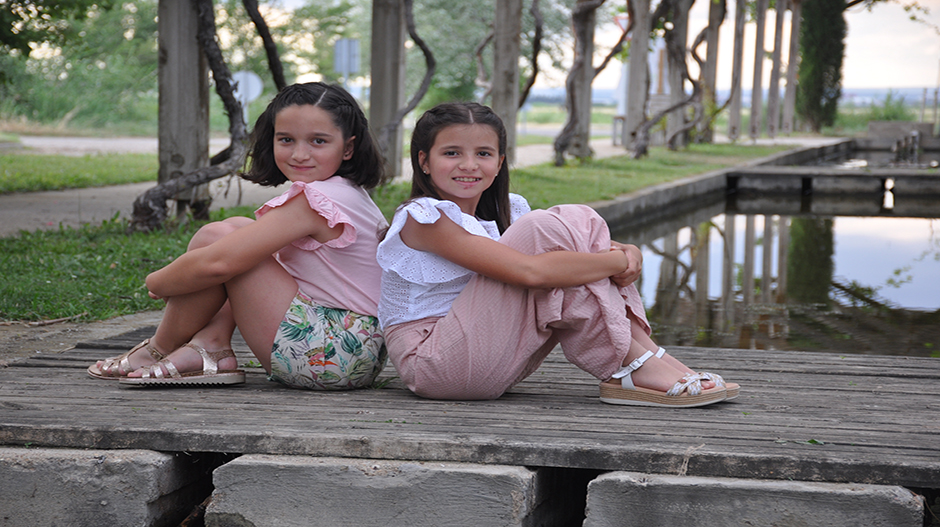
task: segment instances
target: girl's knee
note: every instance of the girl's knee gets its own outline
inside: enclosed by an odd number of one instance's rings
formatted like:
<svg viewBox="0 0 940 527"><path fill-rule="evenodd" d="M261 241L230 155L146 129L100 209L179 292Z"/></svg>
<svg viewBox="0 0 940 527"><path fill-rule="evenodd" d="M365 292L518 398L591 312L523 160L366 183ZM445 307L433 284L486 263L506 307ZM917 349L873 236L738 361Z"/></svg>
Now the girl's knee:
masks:
<svg viewBox="0 0 940 527"><path fill-rule="evenodd" d="M188 250L208 246L228 234L240 228L253 222L250 218L242 217L233 217L220 221L210 223L200 228L193 236L188 246Z"/></svg>

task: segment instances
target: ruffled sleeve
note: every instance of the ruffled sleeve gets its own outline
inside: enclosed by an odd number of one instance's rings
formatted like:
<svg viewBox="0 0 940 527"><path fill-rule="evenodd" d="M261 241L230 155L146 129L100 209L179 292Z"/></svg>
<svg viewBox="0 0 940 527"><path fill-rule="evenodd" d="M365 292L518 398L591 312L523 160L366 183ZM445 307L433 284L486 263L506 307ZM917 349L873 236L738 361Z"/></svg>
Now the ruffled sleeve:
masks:
<svg viewBox="0 0 940 527"><path fill-rule="evenodd" d="M400 235L408 216L423 224L435 223L443 214L472 234L490 237L475 219L462 213L455 203L448 201L442 201L431 198L419 198L408 203L396 212L385 238L378 247L377 260L384 270L393 272L409 282L426 284L447 282L466 276L470 271L432 253L413 249L404 244Z"/></svg>
<svg viewBox="0 0 940 527"><path fill-rule="evenodd" d="M340 236L325 243L321 243L308 236L293 241L292 245L304 250L315 250L322 246L339 249L353 244L357 238L356 230L350 218L325 194L315 188L315 184L321 182L309 183L294 181L285 193L270 200L255 211L255 215L259 218L270 210L282 205L295 196L303 193L309 207L327 220L328 227L333 228L337 225L342 224L343 230Z"/></svg>
<svg viewBox="0 0 940 527"><path fill-rule="evenodd" d="M518 218L527 213L531 212L531 208L526 199L521 195L510 193L509 196L511 222L515 222Z"/></svg>

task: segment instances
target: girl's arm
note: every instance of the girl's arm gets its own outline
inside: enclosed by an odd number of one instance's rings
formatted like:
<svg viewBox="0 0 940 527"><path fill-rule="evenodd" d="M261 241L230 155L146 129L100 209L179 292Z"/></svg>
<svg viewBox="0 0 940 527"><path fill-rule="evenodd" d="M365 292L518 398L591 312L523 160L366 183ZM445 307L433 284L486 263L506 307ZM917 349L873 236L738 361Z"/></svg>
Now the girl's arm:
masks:
<svg viewBox="0 0 940 527"><path fill-rule="evenodd" d="M618 250L599 253L582 253L570 251L553 251L535 255L528 255L485 237L471 234L443 214L434 224L423 224L415 220L409 215L401 232L402 241L411 248L436 254L471 271L508 284L529 288L547 288L577 286L604 279L625 272L629 263L626 253Z"/></svg>
<svg viewBox="0 0 940 527"><path fill-rule="evenodd" d="M232 232L208 246L188 251L165 267L149 275L146 280L147 289L156 296L164 298L197 291L220 284L251 269L267 258L296 239L309 235L321 243L337 238L343 231L343 224L330 229L325 218L310 208L302 194L290 199L283 205L270 210L256 221Z"/></svg>

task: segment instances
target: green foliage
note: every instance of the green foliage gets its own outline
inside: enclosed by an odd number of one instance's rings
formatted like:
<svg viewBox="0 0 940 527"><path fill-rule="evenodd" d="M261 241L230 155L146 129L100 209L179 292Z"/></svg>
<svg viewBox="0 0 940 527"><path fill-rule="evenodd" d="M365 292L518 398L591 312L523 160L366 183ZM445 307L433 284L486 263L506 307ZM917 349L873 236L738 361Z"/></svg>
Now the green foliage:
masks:
<svg viewBox="0 0 940 527"><path fill-rule="evenodd" d="M80 30L76 27L86 17L92 17L112 8L114 2L110 0L3 0L0 4L0 49L13 50L27 56L31 50L30 44L47 43L60 44L80 36ZM0 82L4 71L0 69Z"/></svg>
<svg viewBox="0 0 940 527"><path fill-rule="evenodd" d="M114 122L153 119L154 115L142 112L138 100L149 96L156 100L157 77L156 0L145 0L109 10L93 9L89 17L72 23L72 30L82 37L60 43L59 47L26 56L11 56L4 59L11 72L10 80L4 88L4 100L11 100L0 107L0 118L25 117L31 121L45 123L55 122L62 126L72 121L87 127L106 128Z"/></svg>
<svg viewBox="0 0 940 527"><path fill-rule="evenodd" d="M156 154L131 154L84 156L80 157L15 154L13 155L0 155L0 193L52 190L101 186L149 181L157 181L158 161Z"/></svg>
<svg viewBox="0 0 940 527"><path fill-rule="evenodd" d="M798 74L800 81L798 85L796 101L796 110L801 119L805 121L814 132L818 132L825 126L830 126L835 122L838 100L841 95L841 73L847 28L843 12L845 8L845 0L815 0L804 4L800 38L801 61Z"/></svg>
<svg viewBox="0 0 940 527"><path fill-rule="evenodd" d="M912 108L905 104L904 96L898 96L893 90L889 90L882 104L872 103L868 115L868 120L873 121L915 121L915 113Z"/></svg>

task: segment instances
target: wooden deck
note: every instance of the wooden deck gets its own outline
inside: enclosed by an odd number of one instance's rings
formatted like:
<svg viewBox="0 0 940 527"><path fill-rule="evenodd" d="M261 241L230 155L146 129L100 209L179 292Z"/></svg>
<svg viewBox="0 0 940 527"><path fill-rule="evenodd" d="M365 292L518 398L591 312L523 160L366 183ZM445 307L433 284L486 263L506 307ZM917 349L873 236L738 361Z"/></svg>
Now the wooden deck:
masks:
<svg viewBox="0 0 940 527"><path fill-rule="evenodd" d="M691 366L706 366L743 386L739 399L697 409L665 409L611 406L598 402L596 381L570 364L556 350L538 372L499 400L476 402L422 400L404 389L389 365L382 378L392 378L384 388L350 392L322 393L287 389L266 379L261 369L251 369L245 385L223 388L132 389L89 377L84 369L95 360L118 354L152 333L153 328L142 328L121 336L82 344L68 352L37 356L0 370L0 444L15 446L279 454L504 464L748 478L885 484L940 489L940 359L737 350L674 348L670 351ZM242 363L251 358L243 343L235 342Z"/></svg>

